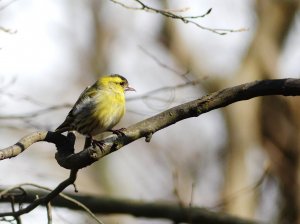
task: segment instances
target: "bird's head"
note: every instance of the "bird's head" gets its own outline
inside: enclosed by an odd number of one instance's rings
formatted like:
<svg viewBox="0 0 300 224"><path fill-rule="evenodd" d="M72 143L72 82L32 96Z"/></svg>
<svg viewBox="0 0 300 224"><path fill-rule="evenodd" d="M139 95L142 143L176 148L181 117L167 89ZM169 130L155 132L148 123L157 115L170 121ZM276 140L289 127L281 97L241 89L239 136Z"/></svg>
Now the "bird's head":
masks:
<svg viewBox="0 0 300 224"><path fill-rule="evenodd" d="M122 76L117 74L112 74L114 75L104 76L102 77L98 80L97 85L101 88L108 88L118 92L121 91L121 92L130 91L135 91L135 89L129 86L127 79Z"/></svg>

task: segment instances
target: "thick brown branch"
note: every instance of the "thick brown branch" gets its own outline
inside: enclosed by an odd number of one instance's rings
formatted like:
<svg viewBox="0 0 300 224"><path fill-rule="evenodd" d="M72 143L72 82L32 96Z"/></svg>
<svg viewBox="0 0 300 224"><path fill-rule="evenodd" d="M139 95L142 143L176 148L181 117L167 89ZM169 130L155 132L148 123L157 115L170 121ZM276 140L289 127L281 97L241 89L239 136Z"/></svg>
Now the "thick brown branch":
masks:
<svg viewBox="0 0 300 224"><path fill-rule="evenodd" d="M218 108L224 107L235 102L246 100L259 96L274 95L278 95L291 96L300 95L300 79L278 79L276 80L269 80L257 81L221 90L198 99L172 108L145 120L128 127L124 132L125 136L120 136L112 135L104 139L105 147L101 150L97 147L89 147L78 153L74 154L74 143L75 139L73 135L64 136L54 132L36 132L22 139L13 146L0 150L0 159L10 158L19 154L36 141L44 140L56 144L58 151L56 155L56 159L61 166L70 169L80 169L93 163L106 155L115 151L137 139L144 137L149 140L154 133L179 121L192 117L196 117L202 114Z"/></svg>

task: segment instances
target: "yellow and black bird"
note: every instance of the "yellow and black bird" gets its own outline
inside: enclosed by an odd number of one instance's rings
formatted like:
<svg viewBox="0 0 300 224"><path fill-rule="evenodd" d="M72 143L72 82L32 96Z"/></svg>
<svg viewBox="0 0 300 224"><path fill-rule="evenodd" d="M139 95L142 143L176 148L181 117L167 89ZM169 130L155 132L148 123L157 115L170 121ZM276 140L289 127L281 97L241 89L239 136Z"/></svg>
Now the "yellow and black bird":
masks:
<svg viewBox="0 0 300 224"><path fill-rule="evenodd" d="M129 86L127 79L122 76L117 74L105 76L98 79L92 86L88 86L81 94L73 107L67 116L65 120L55 131L61 133L68 131L76 131L90 138L106 131L113 131L112 128L118 123L125 113L125 91L135 91L135 89Z"/></svg>

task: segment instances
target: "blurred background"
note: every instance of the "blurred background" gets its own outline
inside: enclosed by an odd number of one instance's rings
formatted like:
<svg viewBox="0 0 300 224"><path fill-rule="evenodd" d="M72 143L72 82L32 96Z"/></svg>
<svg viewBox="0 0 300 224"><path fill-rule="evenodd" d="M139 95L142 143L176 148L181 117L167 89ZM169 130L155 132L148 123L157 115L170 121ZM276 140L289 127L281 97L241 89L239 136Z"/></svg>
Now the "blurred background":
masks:
<svg viewBox="0 0 300 224"><path fill-rule="evenodd" d="M157 13L129 9L109 0L50 0L0 0L0 147L4 148L15 143L23 136L38 130L54 130L64 119L71 107L85 87L93 83L99 76L109 73L117 73L126 77L137 92L127 94L127 113L117 128L126 127L169 108L224 88L256 80L290 77L300 78L300 24L299 1L249 0L200 0L143 1L149 6L159 9L168 10L181 16L193 16L205 14L212 7L212 12L205 17L191 20L205 27L214 29L245 30L221 35L178 20L167 18ZM276 97L272 96L242 102L180 122L154 134L150 144L141 139L108 156L80 172L76 182L79 192L145 201L166 201L188 205L205 207L217 211L223 211L242 217L274 223L299 223L299 170L299 108L300 100L296 97ZM53 145L45 143L36 143L25 152L13 159L1 161L0 166L0 183L1 188L25 182L36 183L53 188L68 176L68 171L58 166L54 158L55 150ZM94 223L86 214L65 209L53 208L54 223ZM106 223L170 223L170 221L142 219L124 215L98 216ZM46 218L45 208L39 208L21 218L25 223L38 223ZM127 6L140 7L135 1L119 1ZM78 151L82 146L84 138L78 134ZM7 207L1 206L0 211L7 211Z"/></svg>

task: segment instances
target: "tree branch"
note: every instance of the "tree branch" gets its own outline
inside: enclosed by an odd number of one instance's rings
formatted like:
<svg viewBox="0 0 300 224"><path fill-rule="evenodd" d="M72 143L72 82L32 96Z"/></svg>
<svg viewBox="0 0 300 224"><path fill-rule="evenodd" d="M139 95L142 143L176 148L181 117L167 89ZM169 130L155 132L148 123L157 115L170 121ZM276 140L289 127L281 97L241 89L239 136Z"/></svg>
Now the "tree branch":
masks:
<svg viewBox="0 0 300 224"><path fill-rule="evenodd" d="M10 202L12 197L13 198L15 199L15 203L30 203L34 202L37 197L45 197L46 194L45 191L50 192L54 190L47 187L36 184L30 183L22 183L5 189L0 189L0 198L2 203L5 202ZM64 200L61 201L65 202L67 201L76 206L75 206L77 210L82 210L88 213L92 219L93 218L98 224L103 224L103 222L97 218L93 212L87 207L79 201L75 199L75 198L63 193L59 193L60 197L56 197ZM46 207L47 207L48 218L48 220L50 215L51 217L51 209L48 208L49 207L51 208L50 202L49 202ZM34 187L38 189L40 190L32 190L24 189L24 187ZM74 196L76 195L74 194L68 194ZM77 193L78 192L75 188L75 192ZM62 207L66 207L67 209L67 206L60 206ZM49 213L48 211L49 209L50 211ZM69 205L69 203L66 204Z"/></svg>
<svg viewBox="0 0 300 224"><path fill-rule="evenodd" d="M56 105L54 106L50 106L46 108L40 109L36 111L21 115L16 114L14 115L2 115L0 116L0 120L17 120L33 118L38 116L43 115L46 113L48 113L62 109L69 108L73 107L71 106L73 105L69 104L65 103L67 104Z"/></svg>
<svg viewBox="0 0 300 224"><path fill-rule="evenodd" d="M136 10L142 10L148 12L156 13L165 16L165 17L174 19L179 20L185 23L189 23L201 29L209 31L220 35L224 35L228 33L237 32L242 32L247 30L243 28L239 29L227 29L211 28L201 25L193 20L193 19L197 19L202 18L210 14L212 10L212 8L208 9L205 13L201 15L191 16L183 16L176 14L173 12L171 12L175 10L168 10L158 9L150 6L146 4L139 0L133 0L140 6L138 7L132 7L121 2L116 0L110 0L110 1L123 7L127 9Z"/></svg>
<svg viewBox="0 0 300 224"><path fill-rule="evenodd" d="M17 211L0 213L0 217L9 216L18 217L33 210L34 209L38 206L41 205L46 205L52 200L61 192L67 187L75 182L78 170L71 170L70 173L69 178L59 184L55 189L45 196L37 199L35 200L30 204L28 206ZM3 193L5 192L1 192L1 196Z"/></svg>
<svg viewBox="0 0 300 224"><path fill-rule="evenodd" d="M26 136L14 145L0 150L0 160L11 158L18 155L34 143L40 141L47 141L56 145L57 151L55 158L59 164L63 167L71 170L70 176L46 196L35 200L26 207L14 212L10 212L0 213L0 217L7 216L12 216L17 218L21 215L29 212L39 205L46 205L68 186L74 183L78 169L84 168L105 156L140 138L145 137L148 142L154 133L179 121L192 117L196 117L202 114L218 108L224 107L238 101L247 100L258 96L275 95L293 96L300 95L300 79L279 79L275 80L269 80L257 81L221 90L205 96L201 98L172 108L154 116L128 127L124 132L124 136L111 135L104 139L105 146L101 149L98 147L88 147L78 153L74 153L75 134L70 133L66 136L55 132L39 131ZM201 219L204 223L250 223L247 221L237 220L237 222L231 221L229 216L221 214L216 217L214 216L214 221L210 221L211 213L197 208L184 208L180 206L165 204L148 203L144 206L134 202L126 203L119 207L117 212L122 213L123 208L125 213L130 213L136 216L157 217L157 215L176 221L185 220L185 221ZM98 205L101 213L105 212L103 207ZM109 204L112 202L110 198ZM137 214L138 207L140 209ZM115 209L114 207L109 209Z"/></svg>
<svg viewBox="0 0 300 224"><path fill-rule="evenodd" d="M177 223L185 222L186 223L225 224L258 224L261 222L257 222L239 218L233 216L218 212L209 211L208 209L197 207L183 207L180 205L175 203L159 202L146 202L124 199L118 199L110 197L89 195L81 195L69 193L64 193L63 195L73 199L83 204L96 214L129 214L138 217L165 219L171 220ZM72 202L62 197L57 197L51 201L51 205L54 206L68 208L74 210L83 210L83 208ZM21 197L20 200L23 203L31 203L36 199L36 195L43 198L46 193L44 191L34 190L26 190L26 197ZM9 202L7 197L5 201Z"/></svg>
<svg viewBox="0 0 300 224"><path fill-rule="evenodd" d="M90 165L101 158L144 136L148 142L154 133L177 122L188 118L195 117L212 110L226 106L239 101L246 100L259 96L274 95L295 96L300 94L300 79L276 79L274 80L268 80L256 81L221 90L205 96L199 99L185 103L167 110L154 116L130 126L123 132L126 136L121 136L111 135L103 140L104 146L101 150L98 146L86 148L78 153L74 153L74 147L75 139L74 135L70 133L67 137L63 135L53 132L41 131L33 133L23 138L16 144L7 148L0 150L0 160L14 157L21 153L32 144L38 141L46 141L55 144L57 148L56 159L61 166L67 169L80 169Z"/></svg>

